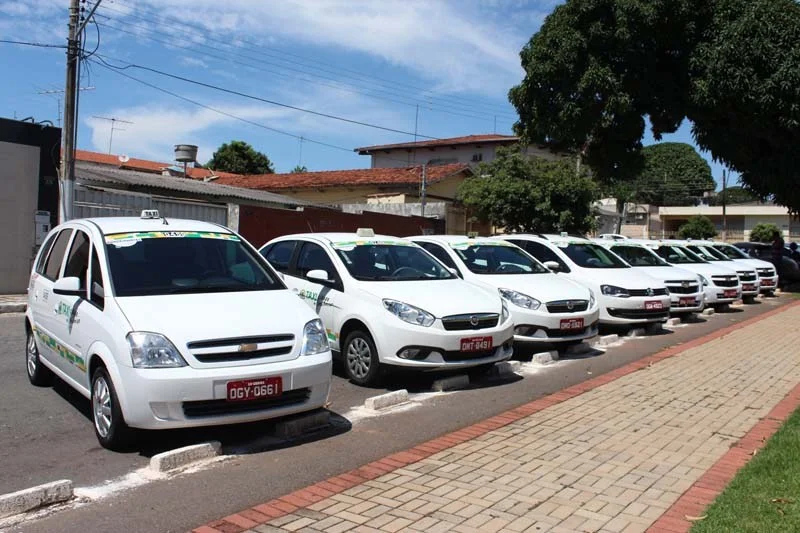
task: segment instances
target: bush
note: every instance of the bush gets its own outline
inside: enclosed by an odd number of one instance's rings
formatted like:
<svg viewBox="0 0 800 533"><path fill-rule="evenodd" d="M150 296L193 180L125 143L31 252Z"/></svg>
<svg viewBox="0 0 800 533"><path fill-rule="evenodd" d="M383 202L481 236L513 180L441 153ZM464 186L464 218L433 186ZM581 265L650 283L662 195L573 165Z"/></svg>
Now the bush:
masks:
<svg viewBox="0 0 800 533"><path fill-rule="evenodd" d="M706 216L699 215L691 218L683 225L678 229L679 236L683 239L705 239L713 237L717 235L716 229L712 221Z"/></svg>
<svg viewBox="0 0 800 533"><path fill-rule="evenodd" d="M781 234L777 225L768 223L759 223L752 228L750 235L750 241L755 242L761 242L770 243L773 241L775 233Z"/></svg>

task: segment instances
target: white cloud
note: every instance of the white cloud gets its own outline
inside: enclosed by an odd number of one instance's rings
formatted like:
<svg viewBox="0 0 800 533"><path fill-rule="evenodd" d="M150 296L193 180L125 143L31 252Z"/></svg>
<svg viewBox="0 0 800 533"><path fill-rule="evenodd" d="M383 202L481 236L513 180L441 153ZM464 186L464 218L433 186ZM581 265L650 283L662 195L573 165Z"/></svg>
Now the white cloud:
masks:
<svg viewBox="0 0 800 533"><path fill-rule="evenodd" d="M201 59L195 57L187 56L181 56L180 60L182 64L191 67L197 67L205 69L208 68L208 64Z"/></svg>

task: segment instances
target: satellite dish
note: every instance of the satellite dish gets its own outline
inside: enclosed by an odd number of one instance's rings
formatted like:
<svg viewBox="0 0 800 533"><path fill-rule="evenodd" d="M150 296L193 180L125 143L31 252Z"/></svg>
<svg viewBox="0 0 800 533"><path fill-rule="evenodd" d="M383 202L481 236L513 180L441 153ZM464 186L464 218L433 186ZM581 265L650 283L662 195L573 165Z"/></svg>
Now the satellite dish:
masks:
<svg viewBox="0 0 800 533"><path fill-rule="evenodd" d="M130 157L126 155L120 155L119 157L118 155L118 160L122 163L127 163L130 159Z"/></svg>

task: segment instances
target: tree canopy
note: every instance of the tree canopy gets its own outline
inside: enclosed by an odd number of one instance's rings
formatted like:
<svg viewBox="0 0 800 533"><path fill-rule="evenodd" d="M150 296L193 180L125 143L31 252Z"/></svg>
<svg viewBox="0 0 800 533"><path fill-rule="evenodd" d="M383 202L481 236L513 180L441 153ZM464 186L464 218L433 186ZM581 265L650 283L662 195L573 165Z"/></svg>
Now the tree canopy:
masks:
<svg viewBox="0 0 800 533"><path fill-rule="evenodd" d="M736 186L732 187L727 187L724 192L720 191L717 195L712 198L711 203L713 205L718 206L722 205L723 197L725 200L727 205L738 204L758 201L759 199L756 195L740 186Z"/></svg>
<svg viewBox="0 0 800 533"><path fill-rule="evenodd" d="M716 229L712 221L706 216L699 215L690 218L687 222L680 227L678 233L682 239L705 239L713 237L717 235Z"/></svg>
<svg viewBox="0 0 800 533"><path fill-rule="evenodd" d="M292 173L303 173L308 172L308 170L306 166L297 165L289 172Z"/></svg>
<svg viewBox="0 0 800 533"><path fill-rule="evenodd" d="M669 142L643 147L644 166L641 173L634 181L633 191L637 202L661 206L670 205L694 205L706 191L713 191L716 186L709 163L689 144Z"/></svg>
<svg viewBox="0 0 800 533"><path fill-rule="evenodd" d="M211 159L205 166L209 169L240 174L263 174L274 173L273 165L269 158L264 154L255 150L252 146L245 142L233 140L229 143L223 143L214 153Z"/></svg>
<svg viewBox="0 0 800 533"><path fill-rule="evenodd" d="M750 233L750 241L755 242L771 243L774 239L776 234L780 235L780 230L777 225L770 223L759 223L754 226Z"/></svg>
<svg viewBox="0 0 800 533"><path fill-rule="evenodd" d="M800 212L800 152L795 149L800 138L800 5L794 0L568 0L554 10L520 53L525 79L508 94L520 117L514 130L526 141L576 153L591 167L596 178L605 183L635 179L645 164L641 144L647 117L657 140L664 134L674 132L686 118L692 122L695 141L716 159L740 174L743 184L761 197L772 195L778 203Z"/></svg>
<svg viewBox="0 0 800 533"><path fill-rule="evenodd" d="M458 192L458 198L482 220L511 231L543 232L564 231L583 233L592 229L595 223L592 204L599 197L597 184L583 172L577 175L574 163L567 160L553 162L538 158L531 159L520 152L519 148L499 149L496 159L478 167L474 176L466 179L461 185Z"/></svg>

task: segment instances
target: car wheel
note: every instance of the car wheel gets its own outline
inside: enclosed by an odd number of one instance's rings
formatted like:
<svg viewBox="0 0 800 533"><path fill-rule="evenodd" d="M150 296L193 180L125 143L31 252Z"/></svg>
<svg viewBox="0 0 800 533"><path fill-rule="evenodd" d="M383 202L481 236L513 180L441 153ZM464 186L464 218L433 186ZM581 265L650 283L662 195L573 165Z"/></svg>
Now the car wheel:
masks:
<svg viewBox="0 0 800 533"><path fill-rule="evenodd" d="M488 363L473 367L469 368L467 371L468 376L470 380L474 380L481 379L485 377L491 372L495 365L495 363Z"/></svg>
<svg viewBox="0 0 800 533"><path fill-rule="evenodd" d="M33 331L27 331L26 348L26 365L27 373L30 383L36 386L48 386L52 383L53 375L50 369L44 366L41 362Z"/></svg>
<svg viewBox="0 0 800 533"><path fill-rule="evenodd" d="M128 442L130 431L124 420L119 404L117 395L112 382L106 369L100 365L95 371L92 377L91 397L92 417L96 436L101 445L107 449L116 450L123 449Z"/></svg>
<svg viewBox="0 0 800 533"><path fill-rule="evenodd" d="M381 366L376 347L370 335L360 330L356 330L349 334L345 341L343 354L344 369L347 376L352 382L363 386L376 384L381 376Z"/></svg>
<svg viewBox="0 0 800 533"><path fill-rule="evenodd" d="M742 299L743 303L746 304L751 304L755 303L756 299L756 297L754 296L744 296Z"/></svg>

